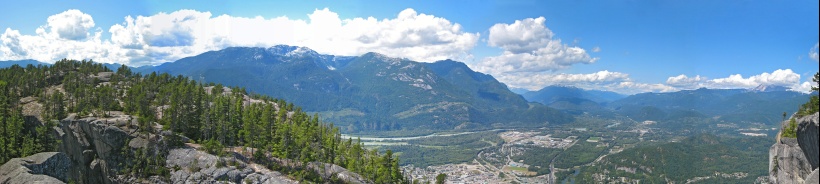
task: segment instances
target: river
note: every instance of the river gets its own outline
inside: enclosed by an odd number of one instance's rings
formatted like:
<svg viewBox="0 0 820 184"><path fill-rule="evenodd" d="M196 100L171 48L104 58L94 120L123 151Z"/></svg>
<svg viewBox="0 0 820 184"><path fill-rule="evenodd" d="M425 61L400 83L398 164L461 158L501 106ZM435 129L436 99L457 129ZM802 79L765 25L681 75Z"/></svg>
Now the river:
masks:
<svg viewBox="0 0 820 184"><path fill-rule="evenodd" d="M491 130L477 131L465 132L453 133L433 134L421 136L399 137L361 137L354 135L342 134L341 137L342 139L355 138L360 138L363 142L368 141L404 141L418 139L434 137L443 137L461 135L476 133L483 132L497 131L508 130L512 130L510 129L493 129Z"/></svg>

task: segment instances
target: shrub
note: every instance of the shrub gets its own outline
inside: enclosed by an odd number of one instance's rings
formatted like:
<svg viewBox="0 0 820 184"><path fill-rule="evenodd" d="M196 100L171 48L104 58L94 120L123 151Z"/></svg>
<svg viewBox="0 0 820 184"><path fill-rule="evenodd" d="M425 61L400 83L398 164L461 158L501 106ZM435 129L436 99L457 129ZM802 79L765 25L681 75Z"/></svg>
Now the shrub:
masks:
<svg viewBox="0 0 820 184"><path fill-rule="evenodd" d="M205 151L211 154L217 155L218 156L222 156L222 152L224 147L220 142L212 139L205 141L204 145Z"/></svg>
<svg viewBox="0 0 820 184"><path fill-rule="evenodd" d="M788 124L784 129L782 132L781 136L784 137L796 138L797 122L796 124L795 118L791 118Z"/></svg>

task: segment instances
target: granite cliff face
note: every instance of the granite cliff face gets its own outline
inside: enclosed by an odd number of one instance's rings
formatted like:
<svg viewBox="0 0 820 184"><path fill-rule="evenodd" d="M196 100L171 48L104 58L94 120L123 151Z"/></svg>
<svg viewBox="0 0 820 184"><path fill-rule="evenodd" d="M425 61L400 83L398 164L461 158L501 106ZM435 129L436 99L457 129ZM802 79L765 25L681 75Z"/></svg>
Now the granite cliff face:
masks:
<svg viewBox="0 0 820 184"><path fill-rule="evenodd" d="M798 118L796 121L798 123L797 134L797 138L782 137L778 136L777 142L770 148L769 161L769 170L770 172L769 183L818 183L818 156L818 137L820 137L818 133L818 113L815 114ZM781 129L787 125L789 121L784 121Z"/></svg>
<svg viewBox="0 0 820 184"><path fill-rule="evenodd" d="M123 156L122 146L130 146L127 141L137 142L142 139L136 131L136 128L131 128L131 131L125 131L132 127L136 127L136 119L127 115L116 115L112 118L88 118L78 119L73 115L60 122L57 134L57 138L61 140L59 151L66 153L70 159L73 165L68 173L69 177L76 181L84 183L115 183L116 174L120 169L120 163L128 162ZM138 148L146 145L133 145L132 148Z"/></svg>
<svg viewBox="0 0 820 184"><path fill-rule="evenodd" d="M798 119L797 140L798 144L808 159L812 169L817 169L819 164L818 155L820 155L820 151L818 149L818 138L820 138L818 131L818 113Z"/></svg>
<svg viewBox="0 0 820 184"><path fill-rule="evenodd" d="M54 131L61 144L58 152L45 152L22 158L15 158L0 167L0 183L29 183L33 182L50 183L66 183L70 182L85 183L218 183L222 182L237 183L300 183L279 172L270 170L263 166L247 162L247 158L236 152L231 152L225 157L220 157L195 149L189 144L176 149L165 144L172 134L162 130L160 126L154 126L154 133L137 132L137 122L135 117L112 111L109 118L98 118L94 117L78 118L74 114L61 121ZM122 171L135 160L128 158L129 151L132 155L138 149L152 148L162 150L167 153L164 162L170 173L169 177L153 176L146 178L136 178ZM358 175L336 165L321 163L310 163L307 168L324 178L333 178L346 183L370 183ZM286 159L273 159L277 162L288 163L294 162ZM294 167L290 169L302 169Z"/></svg>

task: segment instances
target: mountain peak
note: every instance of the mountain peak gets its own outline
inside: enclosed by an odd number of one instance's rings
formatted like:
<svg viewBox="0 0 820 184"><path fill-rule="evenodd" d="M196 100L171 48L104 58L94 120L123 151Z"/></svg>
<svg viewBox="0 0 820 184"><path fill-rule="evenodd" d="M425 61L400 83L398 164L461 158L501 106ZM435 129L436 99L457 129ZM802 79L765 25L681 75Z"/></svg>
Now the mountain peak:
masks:
<svg viewBox="0 0 820 184"><path fill-rule="evenodd" d="M555 84L542 88L542 90L550 88L565 88L575 90L582 90L582 89L575 86L563 84Z"/></svg>
<svg viewBox="0 0 820 184"><path fill-rule="evenodd" d="M271 47L267 49L267 51L274 55L293 56L315 55L319 55L317 52L307 47L296 46L284 45L277 45Z"/></svg>
<svg viewBox="0 0 820 184"><path fill-rule="evenodd" d="M367 58L373 58L369 60L372 61L381 61L389 63L392 65L397 65L401 63L404 59L401 58L391 57L388 56L380 53L374 52L369 52L363 55L362 56L362 57Z"/></svg>
<svg viewBox="0 0 820 184"><path fill-rule="evenodd" d="M441 60L433 62L433 63L446 66L451 67L469 68L466 64L462 62L456 61L449 59L445 59L447 60Z"/></svg>

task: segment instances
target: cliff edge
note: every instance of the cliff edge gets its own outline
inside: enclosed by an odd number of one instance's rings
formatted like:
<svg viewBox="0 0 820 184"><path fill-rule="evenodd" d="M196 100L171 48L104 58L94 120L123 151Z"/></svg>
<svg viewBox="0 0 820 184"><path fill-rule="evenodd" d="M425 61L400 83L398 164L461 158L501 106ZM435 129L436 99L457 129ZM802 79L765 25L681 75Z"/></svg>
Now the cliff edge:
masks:
<svg viewBox="0 0 820 184"><path fill-rule="evenodd" d="M769 183L817 183L818 175L818 161L820 156L818 152L818 137L820 137L818 133L818 112L811 115L801 117L796 119L797 127L796 134L796 138L782 137L782 130L788 126L789 121L783 121L781 128L781 133L779 133L775 144L770 147L769 156Z"/></svg>
<svg viewBox="0 0 820 184"><path fill-rule="evenodd" d="M15 158L0 166L0 183L7 183L11 184L20 183L65 183L68 179L67 175L72 164L70 160L66 154L59 152L44 152L21 158Z"/></svg>
<svg viewBox="0 0 820 184"><path fill-rule="evenodd" d="M236 183L248 182L253 183L299 183L278 172L254 165L247 168L250 164L240 161L233 165L220 166L217 161L231 158L222 158L191 148L180 148L170 149L165 162L170 172L170 177L152 176L147 179L140 179L123 172L133 161L128 155L150 147L163 149L170 135L167 131L162 132L160 127L156 127L155 133L141 133L136 130L137 122L134 117L114 111L112 116L107 118L97 117L78 118L74 114L61 121L54 131L61 143L59 152L44 152L22 158L15 158L0 166L0 183L109 183L214 183L218 181L230 181ZM192 163L198 163L195 167Z"/></svg>

